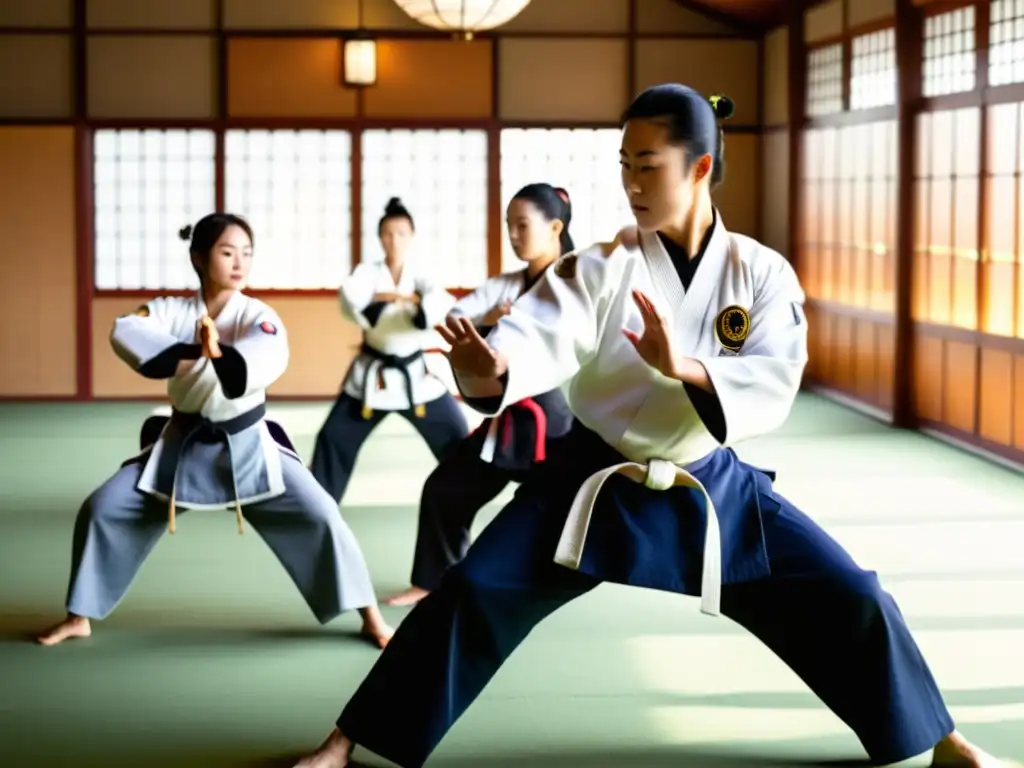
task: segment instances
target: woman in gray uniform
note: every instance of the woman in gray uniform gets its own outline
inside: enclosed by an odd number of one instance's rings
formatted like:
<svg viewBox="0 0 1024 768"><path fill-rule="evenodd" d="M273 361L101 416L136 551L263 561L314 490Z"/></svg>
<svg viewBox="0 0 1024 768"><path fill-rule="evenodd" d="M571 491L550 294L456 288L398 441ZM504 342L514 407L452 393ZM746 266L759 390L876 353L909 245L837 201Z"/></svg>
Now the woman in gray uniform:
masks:
<svg viewBox="0 0 1024 768"><path fill-rule="evenodd" d="M75 522L66 619L37 638L44 646L91 634L91 620L104 619L125 596L138 570L166 528L175 533L177 510L235 510L240 534L246 518L282 563L320 623L325 624L346 610L358 609L363 619L362 632L382 648L394 633L381 616L361 549L330 496L320 487L291 448L276 441L265 420L266 389L285 371L289 357L287 334L279 317L269 306L240 292L251 268L253 239L250 225L238 216L216 213L181 231L182 239L191 239L190 254L202 286L195 296L157 298L115 321L110 340L117 356L146 378L167 380L173 413L156 442L128 461L84 502Z"/></svg>

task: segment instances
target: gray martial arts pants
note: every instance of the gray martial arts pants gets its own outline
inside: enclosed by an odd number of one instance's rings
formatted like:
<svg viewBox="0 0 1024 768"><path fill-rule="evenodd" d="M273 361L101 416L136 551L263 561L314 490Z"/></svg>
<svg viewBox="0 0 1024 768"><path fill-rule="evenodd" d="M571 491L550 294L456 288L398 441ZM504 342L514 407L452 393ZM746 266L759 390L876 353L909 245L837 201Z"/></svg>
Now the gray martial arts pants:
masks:
<svg viewBox="0 0 1024 768"><path fill-rule="evenodd" d="M280 496L243 508L244 517L267 543L299 589L316 618L323 625L345 611L377 604L365 560L356 538L340 514L336 503L297 459L282 452L281 463L286 492ZM72 564L67 597L68 613L92 619L104 619L125 596L140 567L168 526L168 504L138 491L136 487L145 462L127 464L88 497L77 515L73 538Z"/></svg>

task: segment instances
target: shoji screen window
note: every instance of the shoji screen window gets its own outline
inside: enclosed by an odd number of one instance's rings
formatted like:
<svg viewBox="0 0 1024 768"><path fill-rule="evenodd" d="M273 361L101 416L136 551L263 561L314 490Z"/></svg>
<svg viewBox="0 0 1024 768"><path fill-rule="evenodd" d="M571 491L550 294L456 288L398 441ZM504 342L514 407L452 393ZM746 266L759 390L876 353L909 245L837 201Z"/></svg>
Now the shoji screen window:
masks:
<svg viewBox="0 0 1024 768"><path fill-rule="evenodd" d="M434 280L448 287L476 287L488 277L487 189L487 138L483 130L376 130L363 132L361 149L362 167L362 260L373 261L383 258L378 235L378 223L390 198L399 197L414 219L416 230L410 256L423 260Z"/></svg>
<svg viewBox="0 0 1024 768"><path fill-rule="evenodd" d="M838 209L839 201L840 176L838 143L839 139L838 129L830 127L810 130L804 132L805 152L803 175L804 198L802 232L805 258L801 259L801 279L809 297L830 301L840 301L838 288L841 284L838 254L840 238Z"/></svg>
<svg viewBox="0 0 1024 768"><path fill-rule="evenodd" d="M990 14L989 81L989 85L995 86L1013 83L1024 82L1024 0L992 0Z"/></svg>
<svg viewBox="0 0 1024 768"><path fill-rule="evenodd" d="M850 105L852 109L862 109L893 105L896 100L896 59L895 28L890 28L852 38Z"/></svg>
<svg viewBox="0 0 1024 768"><path fill-rule="evenodd" d="M229 130L225 138L225 202L228 210L245 216L254 227L255 245L250 287L263 289L308 290L336 288L352 269L351 210L351 133L340 130Z"/></svg>
<svg viewBox="0 0 1024 768"><path fill-rule="evenodd" d="M543 182L567 189L572 205L572 217L569 230L578 248L612 238L621 226L635 222L623 189L618 161L621 138L620 129L506 129L501 131L501 200L505 207L520 188L530 183ZM511 247L506 233L502 234L502 271L508 271L522 266Z"/></svg>
<svg viewBox="0 0 1024 768"><path fill-rule="evenodd" d="M924 113L918 117L917 198L916 218L918 225L914 295L914 314L916 319L976 330L978 322L977 287L978 257L980 111L977 107L959 110Z"/></svg>
<svg viewBox="0 0 1024 768"><path fill-rule="evenodd" d="M97 290L177 290L198 288L198 280L192 268L186 246L179 238L179 230L215 209L215 184L214 133L207 130L97 130L94 135L94 283Z"/></svg>
<svg viewBox="0 0 1024 768"><path fill-rule="evenodd" d="M843 54L841 42L810 50L807 55L807 74L806 115L812 117L841 112L843 108Z"/></svg>
<svg viewBox="0 0 1024 768"><path fill-rule="evenodd" d="M1021 153L1017 149L1022 144L1022 106L1019 102L989 106L987 119L988 137L985 181L987 192L984 228L983 272L985 305L982 309L982 331L1003 336L1024 336L1024 274L1021 270L1021 241L1024 237L1021 214L1024 203L1020 188L1021 170Z"/></svg>
<svg viewBox="0 0 1024 768"><path fill-rule="evenodd" d="M890 313L894 311L896 174L896 145L897 133L895 120L840 127L836 147L840 172L836 217L838 229L833 276L832 298L842 304Z"/></svg>
<svg viewBox="0 0 1024 768"><path fill-rule="evenodd" d="M931 97L969 91L975 87L976 70L975 9L973 5L925 18L924 34L923 87L924 96Z"/></svg>

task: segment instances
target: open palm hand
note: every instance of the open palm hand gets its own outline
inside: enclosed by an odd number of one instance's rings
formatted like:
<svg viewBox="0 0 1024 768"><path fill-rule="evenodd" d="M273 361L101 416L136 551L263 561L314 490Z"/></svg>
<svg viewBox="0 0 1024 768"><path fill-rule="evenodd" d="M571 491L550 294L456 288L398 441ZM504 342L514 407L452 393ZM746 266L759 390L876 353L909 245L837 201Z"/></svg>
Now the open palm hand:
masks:
<svg viewBox="0 0 1024 768"><path fill-rule="evenodd" d="M444 353L455 373L482 379L497 379L507 371L507 362L503 356L491 347L487 343L479 334L471 321L467 318L449 317L445 324L436 326L437 331L447 343L451 345L451 349Z"/></svg>
<svg viewBox="0 0 1024 768"><path fill-rule="evenodd" d="M643 331L639 335L627 329L623 330L624 335L632 343L643 360L666 376L672 378L678 378L679 366L677 358L673 350L667 321L657 310L651 300L641 291L633 289L633 298L640 311L643 322Z"/></svg>

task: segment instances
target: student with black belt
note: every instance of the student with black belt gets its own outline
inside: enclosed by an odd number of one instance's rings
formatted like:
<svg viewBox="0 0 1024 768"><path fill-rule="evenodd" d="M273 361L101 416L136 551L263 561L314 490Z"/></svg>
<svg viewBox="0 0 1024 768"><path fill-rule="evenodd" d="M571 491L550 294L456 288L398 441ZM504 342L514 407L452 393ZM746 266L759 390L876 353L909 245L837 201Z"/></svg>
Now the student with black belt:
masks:
<svg viewBox="0 0 1024 768"><path fill-rule="evenodd" d="M415 261L405 257L415 231L412 216L398 198L391 198L377 228L385 256L384 261L360 263L340 288L340 300L343 316L363 329L365 338L359 354L353 362L339 396L317 436L311 470L317 480L340 504L361 446L376 426L390 413L398 412L417 429L438 461L446 455L451 447L470 431L464 415L445 383L428 371L423 350L432 338L430 330L443 320L455 301L443 286L434 284Z"/></svg>
<svg viewBox="0 0 1024 768"><path fill-rule="evenodd" d="M389 605L413 605L438 586L446 569L463 558L470 544L470 529L477 513L512 482L522 482L533 468L545 462L558 448L574 419L562 391L557 388L517 402L499 416L485 419L471 435L459 443L428 477L421 495L419 520L410 588L386 600ZM519 190L507 206L507 226L513 250L526 267L490 278L475 291L459 301L448 315L472 323L483 337L510 310L514 302L529 291L558 259L575 248L568 230L572 207L567 190L544 183L532 183Z"/></svg>

